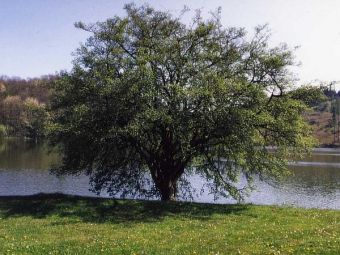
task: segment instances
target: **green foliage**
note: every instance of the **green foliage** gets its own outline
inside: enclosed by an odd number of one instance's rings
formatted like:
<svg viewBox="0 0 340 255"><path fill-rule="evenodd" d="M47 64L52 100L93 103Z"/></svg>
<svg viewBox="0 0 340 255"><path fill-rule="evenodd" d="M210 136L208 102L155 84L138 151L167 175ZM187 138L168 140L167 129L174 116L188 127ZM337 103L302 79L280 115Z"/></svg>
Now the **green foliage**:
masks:
<svg viewBox="0 0 340 255"><path fill-rule="evenodd" d="M306 86L302 86L290 92L289 95L291 98L304 102L307 106L312 107L317 106L326 101L327 99L326 95L324 93L323 89L324 88L307 85Z"/></svg>
<svg viewBox="0 0 340 255"><path fill-rule="evenodd" d="M22 120L23 104L21 98L18 96L7 96L1 103L1 109L2 121L5 125L10 127L8 134L11 135L14 133L20 133L21 130L23 130Z"/></svg>
<svg viewBox="0 0 340 255"><path fill-rule="evenodd" d="M77 22L76 26L91 33L85 44L78 49L73 70L61 74L61 78L56 82L54 98L52 103L53 119L50 130L52 144L59 144L64 155L63 165L54 171L60 174L70 173L75 174L85 170L90 176L95 191L107 189L110 194L157 194L164 200L176 199L177 189L189 186L185 176L193 168L210 181L210 190L217 195L232 196L239 200L248 190L248 186L242 187L234 185L242 175L250 183L255 174L262 178L279 177L285 173L287 157L308 149L314 142L310 137L310 129L301 116L307 107L300 99L289 96L291 80L287 67L294 64L291 51L284 45L273 48L267 47L268 34L265 27L258 27L253 38L248 41L244 29L222 27L218 12L208 21L196 14L190 25L186 25L168 13L157 11L147 6L137 7L129 4L125 8L127 17L115 17L106 21L88 25ZM266 146L274 146L277 150L271 151ZM148 183L151 178L153 183Z"/></svg>
<svg viewBox="0 0 340 255"><path fill-rule="evenodd" d="M1 96L5 95L6 91L6 87L5 84L0 81L0 96Z"/></svg>
<svg viewBox="0 0 340 255"><path fill-rule="evenodd" d="M333 82L327 84L326 82L322 82L320 85L320 87L322 90L324 94L328 99L332 99L340 94L339 93L339 92L337 93L334 88L335 87L333 87L335 83Z"/></svg>
<svg viewBox="0 0 340 255"><path fill-rule="evenodd" d="M12 78L1 76L0 79L0 122L7 126L7 136L24 136L36 139L44 136L44 126L48 117L45 105L48 103L48 97L50 92L50 88L49 84L56 78L53 76L45 76L40 78L28 79Z"/></svg>
<svg viewBox="0 0 340 255"><path fill-rule="evenodd" d="M0 138L4 138L7 134L7 130L5 125L0 124Z"/></svg>
<svg viewBox="0 0 340 255"><path fill-rule="evenodd" d="M319 105L315 107L315 110L321 112L328 112L330 111L331 103L330 101L326 101L319 104Z"/></svg>
<svg viewBox="0 0 340 255"><path fill-rule="evenodd" d="M45 136L45 130L48 117L48 112L47 112L44 104L40 104L36 99L32 98L27 98L24 103L25 111L25 122L26 136L30 138L36 139L41 138Z"/></svg>
<svg viewBox="0 0 340 255"><path fill-rule="evenodd" d="M190 254L260 254L339 254L340 220L340 212L333 210L300 209L271 206L237 205L223 205L188 203L166 203L151 201L112 200L95 198L85 198L66 196L48 196L44 196L0 198L0 254L32 254L36 255L55 254L155 254L173 255Z"/></svg>

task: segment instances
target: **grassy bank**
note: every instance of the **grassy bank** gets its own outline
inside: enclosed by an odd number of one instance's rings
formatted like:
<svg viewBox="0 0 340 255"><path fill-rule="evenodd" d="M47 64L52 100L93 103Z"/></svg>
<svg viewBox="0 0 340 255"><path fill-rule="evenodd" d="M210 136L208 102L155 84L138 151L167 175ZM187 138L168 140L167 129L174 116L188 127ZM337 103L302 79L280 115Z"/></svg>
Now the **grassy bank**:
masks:
<svg viewBox="0 0 340 255"><path fill-rule="evenodd" d="M299 209L269 206L237 205L217 205L182 203L171 203L113 200L74 197L58 195L45 196L0 198L0 254L183 254L340 254L340 211Z"/></svg>

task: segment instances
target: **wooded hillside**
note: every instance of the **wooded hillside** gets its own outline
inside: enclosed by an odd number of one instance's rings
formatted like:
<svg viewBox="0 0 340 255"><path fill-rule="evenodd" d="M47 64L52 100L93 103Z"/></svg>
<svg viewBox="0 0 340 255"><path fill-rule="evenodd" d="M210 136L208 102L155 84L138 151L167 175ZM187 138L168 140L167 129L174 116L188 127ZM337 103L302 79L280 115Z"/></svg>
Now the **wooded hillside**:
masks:
<svg viewBox="0 0 340 255"><path fill-rule="evenodd" d="M46 108L50 90L49 84L55 79L55 76L44 76L40 78L28 79L24 79L13 77L0 76L0 136L23 136L35 139L44 136L45 123L47 119L48 115Z"/></svg>

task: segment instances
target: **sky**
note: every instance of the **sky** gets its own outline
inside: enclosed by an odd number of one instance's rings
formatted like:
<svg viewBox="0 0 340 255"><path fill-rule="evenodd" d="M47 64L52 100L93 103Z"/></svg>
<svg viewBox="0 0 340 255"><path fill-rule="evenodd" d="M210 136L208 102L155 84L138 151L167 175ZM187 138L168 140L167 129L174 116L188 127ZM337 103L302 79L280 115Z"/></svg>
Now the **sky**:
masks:
<svg viewBox="0 0 340 255"><path fill-rule="evenodd" d="M222 24L227 27L233 26L245 28L250 34L257 25L269 24L272 35L269 43L274 46L285 41L290 47L300 46L295 52L296 60L302 64L293 69L302 84L318 80L327 82L332 81L340 81L340 1L336 0L215 0L149 0L134 1L138 5L147 3L159 10L166 10L178 15L185 5L192 9L201 9L204 16L208 17L209 12L221 7ZM55 73L62 70L70 70L72 66L72 53L90 35L86 32L75 28L73 23L80 21L87 23L102 21L115 15L121 16L125 14L123 8L125 4L133 1L110 0L0 0L0 75L17 76L24 78L33 77Z"/></svg>

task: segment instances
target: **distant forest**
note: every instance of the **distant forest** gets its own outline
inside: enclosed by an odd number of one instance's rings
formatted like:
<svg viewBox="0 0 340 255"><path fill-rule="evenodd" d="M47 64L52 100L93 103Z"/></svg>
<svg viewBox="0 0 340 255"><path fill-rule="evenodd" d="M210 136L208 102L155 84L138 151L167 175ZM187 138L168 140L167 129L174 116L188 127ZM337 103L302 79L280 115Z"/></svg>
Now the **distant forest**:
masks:
<svg viewBox="0 0 340 255"><path fill-rule="evenodd" d="M48 119L48 115L47 106L48 108L49 95L51 91L51 84L56 78L56 76L50 75L37 78L27 79L23 79L15 77L0 76L0 136L22 136L34 139L38 139L44 137L45 133L46 122Z"/></svg>
<svg viewBox="0 0 340 255"><path fill-rule="evenodd" d="M17 77L0 76L0 137L4 136L23 137L34 139L40 139L44 137L46 133L46 129L50 115L48 111L50 97L52 93L52 84L58 77L54 75L48 75L38 78L24 79ZM328 99L326 102L311 104L313 111L306 113L306 119L313 126L314 135L320 143L325 145L336 144L340 144L340 93L330 89L326 86L322 86L323 92Z"/></svg>

